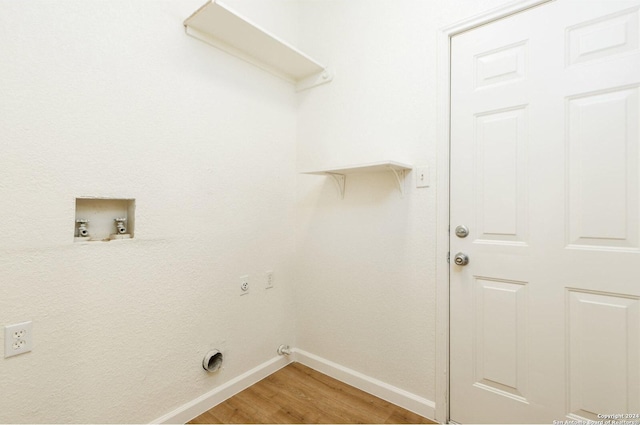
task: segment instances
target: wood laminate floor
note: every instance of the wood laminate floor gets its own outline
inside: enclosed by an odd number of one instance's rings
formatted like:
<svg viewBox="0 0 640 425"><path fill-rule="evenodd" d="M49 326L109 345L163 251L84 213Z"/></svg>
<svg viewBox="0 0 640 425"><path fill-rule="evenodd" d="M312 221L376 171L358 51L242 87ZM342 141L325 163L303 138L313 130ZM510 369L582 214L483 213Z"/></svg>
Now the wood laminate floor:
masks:
<svg viewBox="0 0 640 425"><path fill-rule="evenodd" d="M250 424L264 423L299 424L352 424L357 423L380 424L421 424L436 423L390 403L336 380L298 363L293 363L289 365L192 420L190 424L226 423L233 424L243 423Z"/></svg>

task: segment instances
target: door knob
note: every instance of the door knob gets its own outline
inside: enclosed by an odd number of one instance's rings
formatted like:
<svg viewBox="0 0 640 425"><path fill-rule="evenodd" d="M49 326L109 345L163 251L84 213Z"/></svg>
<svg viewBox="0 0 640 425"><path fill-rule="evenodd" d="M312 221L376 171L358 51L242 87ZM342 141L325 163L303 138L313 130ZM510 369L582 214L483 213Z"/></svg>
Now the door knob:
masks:
<svg viewBox="0 0 640 425"><path fill-rule="evenodd" d="M454 261L456 265L463 266L467 265L469 263L469 259L467 255L461 252L458 252L454 257Z"/></svg>
<svg viewBox="0 0 640 425"><path fill-rule="evenodd" d="M458 225L455 230L456 236L460 238L465 238L467 237L469 233L469 229L465 226L463 225Z"/></svg>

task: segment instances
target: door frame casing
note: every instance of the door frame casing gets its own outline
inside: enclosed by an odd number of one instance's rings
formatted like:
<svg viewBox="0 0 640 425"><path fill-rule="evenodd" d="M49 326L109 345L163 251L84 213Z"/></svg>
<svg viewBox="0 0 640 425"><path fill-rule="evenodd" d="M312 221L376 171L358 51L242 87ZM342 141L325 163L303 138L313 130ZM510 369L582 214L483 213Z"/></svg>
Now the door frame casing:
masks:
<svg viewBox="0 0 640 425"><path fill-rule="evenodd" d="M436 174L437 203L436 262L436 318L435 399L436 407L434 419L442 423L449 423L450 415L449 394L450 390L449 375L449 358L450 348L449 344L450 324L450 282L448 256L449 250L450 206L450 156L451 58L451 38L458 34L543 4L553 2L558 0L515 0L504 5L443 28L438 31L437 52L437 131L436 154L437 161Z"/></svg>

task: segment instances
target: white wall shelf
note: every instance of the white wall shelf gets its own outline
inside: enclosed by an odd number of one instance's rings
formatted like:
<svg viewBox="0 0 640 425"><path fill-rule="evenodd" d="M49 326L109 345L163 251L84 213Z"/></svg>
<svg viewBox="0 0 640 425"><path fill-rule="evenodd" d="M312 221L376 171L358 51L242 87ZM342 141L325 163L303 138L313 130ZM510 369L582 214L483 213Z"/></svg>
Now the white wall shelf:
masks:
<svg viewBox="0 0 640 425"><path fill-rule="evenodd" d="M187 34L238 57L296 85L296 91L302 91L329 82L333 79L333 75L327 68L300 51L261 28L217 0L211 0L184 21Z"/></svg>
<svg viewBox="0 0 640 425"><path fill-rule="evenodd" d="M341 197L344 199L346 180L346 176L350 174L377 173L382 172L387 172L393 175L398 188L402 196L404 196L405 190L405 184L404 182L406 174L414 167L408 164L396 161L383 161L346 166L329 168L302 172L302 174L323 175L332 177L337 184Z"/></svg>

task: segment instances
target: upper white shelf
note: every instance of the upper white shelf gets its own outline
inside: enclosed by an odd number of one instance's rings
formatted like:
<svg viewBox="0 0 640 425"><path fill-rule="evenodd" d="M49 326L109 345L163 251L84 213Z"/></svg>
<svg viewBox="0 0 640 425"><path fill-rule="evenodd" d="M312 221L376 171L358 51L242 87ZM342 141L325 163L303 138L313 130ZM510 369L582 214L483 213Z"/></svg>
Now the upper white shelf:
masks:
<svg viewBox="0 0 640 425"><path fill-rule="evenodd" d="M297 92L322 84L330 82L333 77L327 68L300 51L261 28L217 0L211 0L184 21L187 34L236 56L296 85Z"/></svg>
<svg viewBox="0 0 640 425"><path fill-rule="evenodd" d="M346 183L346 175L367 173L390 172L394 176L399 190L404 196L404 180L407 172L413 168L412 165L396 161L383 161L346 166L338 167L334 167L316 170L301 172L304 174L323 175L332 176L338 186L342 198L344 198L345 187Z"/></svg>

